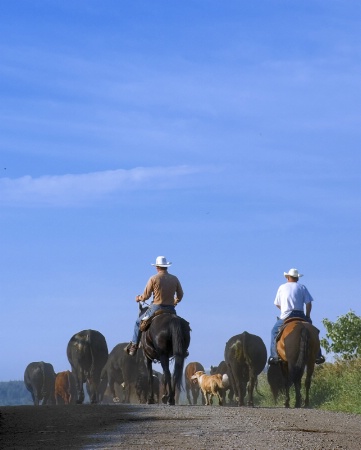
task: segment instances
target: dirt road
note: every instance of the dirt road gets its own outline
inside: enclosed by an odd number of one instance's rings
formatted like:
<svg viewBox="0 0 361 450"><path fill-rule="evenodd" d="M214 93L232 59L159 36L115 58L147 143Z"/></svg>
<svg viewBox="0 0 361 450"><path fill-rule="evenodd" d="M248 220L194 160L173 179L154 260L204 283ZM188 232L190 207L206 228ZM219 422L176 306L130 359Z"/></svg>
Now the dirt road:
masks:
<svg viewBox="0 0 361 450"><path fill-rule="evenodd" d="M141 405L75 405L71 406L25 406L0 408L0 449L11 449L134 449L216 449L354 449L361 449L361 416L348 414L327 412L316 410L272 408L256 408L189 406Z"/></svg>

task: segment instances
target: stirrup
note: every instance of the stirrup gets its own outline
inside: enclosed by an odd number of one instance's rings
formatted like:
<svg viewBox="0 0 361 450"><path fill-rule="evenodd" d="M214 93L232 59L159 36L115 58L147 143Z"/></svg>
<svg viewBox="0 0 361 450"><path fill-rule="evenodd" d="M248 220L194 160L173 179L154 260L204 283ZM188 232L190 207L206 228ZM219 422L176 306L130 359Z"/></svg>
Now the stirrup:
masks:
<svg viewBox="0 0 361 450"><path fill-rule="evenodd" d="M317 365L322 364L325 362L325 358L322 354L321 356L317 357L315 362Z"/></svg>
<svg viewBox="0 0 361 450"><path fill-rule="evenodd" d="M138 348L137 344L135 344L131 341L123 350L131 356L133 356L136 352Z"/></svg>
<svg viewBox="0 0 361 450"><path fill-rule="evenodd" d="M278 357L269 357L268 362L269 365L275 365L281 362L282 360Z"/></svg>

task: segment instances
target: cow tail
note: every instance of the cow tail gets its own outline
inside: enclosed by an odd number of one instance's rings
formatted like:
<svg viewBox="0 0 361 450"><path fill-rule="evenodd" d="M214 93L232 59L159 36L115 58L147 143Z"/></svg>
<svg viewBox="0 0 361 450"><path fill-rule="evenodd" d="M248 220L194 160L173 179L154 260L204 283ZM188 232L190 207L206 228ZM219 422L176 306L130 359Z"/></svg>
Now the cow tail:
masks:
<svg viewBox="0 0 361 450"><path fill-rule="evenodd" d="M182 319L177 318L171 321L172 344L173 348L174 362L174 386L181 390L182 388L182 381L184 361L188 353L187 343L185 337L183 328Z"/></svg>
<svg viewBox="0 0 361 450"><path fill-rule="evenodd" d="M91 379L93 379L93 375L95 370L95 359L93 351L93 347L91 341L91 330L89 330L88 335L88 340L91 356L91 362L90 373L89 375Z"/></svg>
<svg viewBox="0 0 361 450"><path fill-rule="evenodd" d="M300 348L297 360L294 369L294 374L297 378L297 375L301 377L303 374L303 372L307 362L309 345L309 332L307 328L303 326L300 335Z"/></svg>
<svg viewBox="0 0 361 450"><path fill-rule="evenodd" d="M44 401L47 397L47 387L45 370L45 366L43 362L40 363L41 369L42 378L41 395L42 399L44 399Z"/></svg>
<svg viewBox="0 0 361 450"><path fill-rule="evenodd" d="M72 390L71 375L70 371L67 371L67 387L68 395L69 405L72 401Z"/></svg>
<svg viewBox="0 0 361 450"><path fill-rule="evenodd" d="M230 383L229 378L227 374L223 374L222 376L221 385L222 389L229 389L230 385Z"/></svg>

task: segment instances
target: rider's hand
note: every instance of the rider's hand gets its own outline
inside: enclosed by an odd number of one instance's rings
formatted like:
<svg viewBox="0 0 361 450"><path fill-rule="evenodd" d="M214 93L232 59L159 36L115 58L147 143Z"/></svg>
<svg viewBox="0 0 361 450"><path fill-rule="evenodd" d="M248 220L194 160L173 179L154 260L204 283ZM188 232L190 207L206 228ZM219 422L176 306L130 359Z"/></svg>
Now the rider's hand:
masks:
<svg viewBox="0 0 361 450"><path fill-rule="evenodd" d="M181 301L177 298L175 298L174 301L174 306L178 306L176 305Z"/></svg>
<svg viewBox="0 0 361 450"><path fill-rule="evenodd" d="M141 301L140 296L141 295L137 295L135 298L136 303L137 302Z"/></svg>

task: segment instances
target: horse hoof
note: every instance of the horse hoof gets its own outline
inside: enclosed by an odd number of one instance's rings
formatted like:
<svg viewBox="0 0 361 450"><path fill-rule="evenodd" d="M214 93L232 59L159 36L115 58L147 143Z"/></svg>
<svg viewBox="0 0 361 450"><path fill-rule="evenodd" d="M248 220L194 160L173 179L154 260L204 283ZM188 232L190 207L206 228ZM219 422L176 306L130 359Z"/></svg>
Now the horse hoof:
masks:
<svg viewBox="0 0 361 450"><path fill-rule="evenodd" d="M168 396L167 395L163 395L162 398L162 402L163 404L167 404L168 400Z"/></svg>
<svg viewBox="0 0 361 450"><path fill-rule="evenodd" d="M119 397L114 397L113 400L114 403L119 403L120 401Z"/></svg>
<svg viewBox="0 0 361 450"><path fill-rule="evenodd" d="M147 404L155 404L155 403L154 399L151 398L147 400Z"/></svg>

